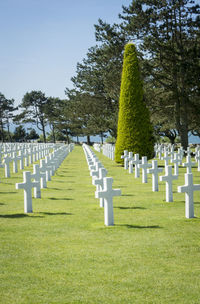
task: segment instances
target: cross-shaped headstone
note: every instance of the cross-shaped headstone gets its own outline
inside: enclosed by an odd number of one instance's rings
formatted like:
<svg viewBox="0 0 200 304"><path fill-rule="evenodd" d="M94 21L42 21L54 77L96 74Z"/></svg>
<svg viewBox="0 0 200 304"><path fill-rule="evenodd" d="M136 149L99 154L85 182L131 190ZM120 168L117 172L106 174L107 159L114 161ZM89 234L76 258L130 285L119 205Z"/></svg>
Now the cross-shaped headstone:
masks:
<svg viewBox="0 0 200 304"><path fill-rule="evenodd" d="M172 172L172 166L166 166L165 169L165 176L160 176L160 181L162 181L166 182L166 202L173 202L173 195L172 184L173 180L177 180L178 178L178 176L177 175L173 175Z"/></svg>
<svg viewBox="0 0 200 304"><path fill-rule="evenodd" d="M10 177L10 162L12 162L12 158L7 154L6 153L3 159L3 163L5 166L5 177L8 178Z"/></svg>
<svg viewBox="0 0 200 304"><path fill-rule="evenodd" d="M124 159L124 169L126 169L127 171L128 167L128 150L124 150L124 155L121 156L121 159Z"/></svg>
<svg viewBox="0 0 200 304"><path fill-rule="evenodd" d="M134 159L132 161L133 165L134 163L135 169L135 178L139 178L140 177L140 173L139 164L141 164L141 160L139 158L139 154L134 154Z"/></svg>
<svg viewBox="0 0 200 304"><path fill-rule="evenodd" d="M148 157L144 156L142 158L142 162L143 163L139 164L139 168L143 169L142 170L142 183L147 183L147 169L151 167L151 164L148 164L147 158Z"/></svg>
<svg viewBox="0 0 200 304"><path fill-rule="evenodd" d="M187 155L187 156L191 156L191 148L189 147L188 146L186 151L185 151Z"/></svg>
<svg viewBox="0 0 200 304"><path fill-rule="evenodd" d="M195 164L195 162L192 162L191 157L189 154L187 157L186 155L186 161L187 162L183 163L183 166L187 168L187 172L185 173L192 173L192 166L196 165Z"/></svg>
<svg viewBox="0 0 200 304"><path fill-rule="evenodd" d="M165 167L168 166L168 163L171 158L168 153L169 152L165 152L163 158L162 156L162 161L163 159L165 163Z"/></svg>
<svg viewBox="0 0 200 304"><path fill-rule="evenodd" d="M101 162L96 162L95 167L95 169L90 171L90 176L95 177L93 176L99 177L99 172L101 167L102 169L102 165Z"/></svg>
<svg viewBox="0 0 200 304"><path fill-rule="evenodd" d="M180 162L181 162L177 153L174 153L174 157L171 161L173 164L174 162L174 174L178 176L179 174L179 168Z"/></svg>
<svg viewBox="0 0 200 304"><path fill-rule="evenodd" d="M197 170L200 171L200 151L198 150L196 155L195 158L197 162L198 168Z"/></svg>
<svg viewBox="0 0 200 304"><path fill-rule="evenodd" d="M162 168L158 168L158 165L157 160L153 160L152 163L152 168L148 169L147 172L147 173L152 174L152 190L153 192L158 191L158 174L162 172L163 170Z"/></svg>
<svg viewBox="0 0 200 304"><path fill-rule="evenodd" d="M179 149L178 147L178 152L177 152L179 160L180 160L180 165L182 165L182 161L184 154L184 152L182 147L180 147Z"/></svg>
<svg viewBox="0 0 200 304"><path fill-rule="evenodd" d="M40 162L40 171L45 173L46 175L46 181L50 181L51 179L51 174L50 176L51 168L52 167L48 166L48 165L45 160L46 159L41 159Z"/></svg>
<svg viewBox="0 0 200 304"><path fill-rule="evenodd" d="M38 186L36 187L34 187L34 197L37 198L41 198L41 179L43 179L43 177L46 181L46 174L41 172L40 169L39 164L34 164L33 167L33 174L31 174L31 178L35 179L33 180L37 182L38 182Z"/></svg>
<svg viewBox="0 0 200 304"><path fill-rule="evenodd" d="M22 151L19 151L19 153L17 157L20 162L20 170L23 170L24 168L24 164L23 159L24 161L24 156Z"/></svg>
<svg viewBox="0 0 200 304"><path fill-rule="evenodd" d="M18 162L17 153L15 152L12 153L13 167L13 173L17 173L18 171Z"/></svg>
<svg viewBox="0 0 200 304"><path fill-rule="evenodd" d="M93 185L96 185L96 191L100 191L103 190L103 180L106 176L107 174L107 170L104 168L100 168L99 172L99 176L98 178L95 176L94 176L92 181ZM104 207L104 199L102 198L100 198L100 207Z"/></svg>
<svg viewBox="0 0 200 304"><path fill-rule="evenodd" d="M194 191L200 191L200 185L198 184L193 184L193 174L191 173L186 173L185 176L185 185L183 186L178 186L178 192L180 193L184 193L185 191L185 217L188 218L193 218L194 216L194 208L193 195Z"/></svg>
<svg viewBox="0 0 200 304"><path fill-rule="evenodd" d="M32 182L31 179L31 172L27 171L24 171L23 174L23 183L16 183L16 189L24 189L24 212L27 213L31 213L33 212L32 207L32 188L37 187L38 183L39 182Z"/></svg>
<svg viewBox="0 0 200 304"><path fill-rule="evenodd" d="M109 177L105 177L103 180L103 190L97 191L95 193L95 197L98 198L103 198L104 200L104 222L106 226L114 225L113 205L113 197L116 196L120 196L121 194L121 190L119 189L112 189L113 179L114 178Z"/></svg>
<svg viewBox="0 0 200 304"><path fill-rule="evenodd" d="M134 159L133 156L133 152L129 152L128 158L128 162L129 172L130 174L133 173L133 165L132 160Z"/></svg>

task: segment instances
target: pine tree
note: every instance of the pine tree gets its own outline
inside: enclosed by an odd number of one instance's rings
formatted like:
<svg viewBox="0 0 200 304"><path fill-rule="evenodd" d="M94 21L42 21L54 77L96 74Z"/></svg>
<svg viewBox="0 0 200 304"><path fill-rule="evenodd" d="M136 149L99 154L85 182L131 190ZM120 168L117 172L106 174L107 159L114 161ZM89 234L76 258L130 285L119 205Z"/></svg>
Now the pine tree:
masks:
<svg viewBox="0 0 200 304"><path fill-rule="evenodd" d="M140 75L139 66L135 45L132 43L128 43L125 47L123 66L121 85L120 98L119 105L118 128L116 145L115 156L115 162L122 163L121 155L122 155L124 150L132 151L133 153L137 153L141 156L146 156L150 159L153 155L153 132L152 127L150 121L148 109L146 107L143 100L143 92L142 83Z"/></svg>

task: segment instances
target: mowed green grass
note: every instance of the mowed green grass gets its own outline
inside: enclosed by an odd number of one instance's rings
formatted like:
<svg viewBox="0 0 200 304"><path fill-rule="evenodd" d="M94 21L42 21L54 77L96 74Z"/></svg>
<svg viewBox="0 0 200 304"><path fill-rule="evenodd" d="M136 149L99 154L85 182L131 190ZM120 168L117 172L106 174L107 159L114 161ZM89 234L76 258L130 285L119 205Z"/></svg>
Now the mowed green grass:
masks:
<svg viewBox="0 0 200 304"><path fill-rule="evenodd" d="M42 199L33 199L33 213L25 215L23 211L23 190L15 190L15 182L22 182L22 170L8 179L1 177L0 188L0 303L4 304L43 303L139 303L182 303L200 303L200 192L196 192L194 196L195 206L195 219L185 219L185 213L184 194L176 193L177 185L183 185L185 168L180 169L181 175L178 180L174 182L174 203L165 203L165 183L159 183L159 192L155 193L151 192L151 175L147 184L142 184L141 177L136 179L121 167L99 153L94 151L108 171L108 175L114 178L114 188L120 188L123 196L114 198L114 213L115 225L111 227L104 227L104 209L99 207L99 202L94 196L95 188L92 184L84 154L82 148L78 146L64 161L48 185L48 189L42 189ZM200 173L194 168L194 182L200 184ZM0 173L3 177L3 168Z"/></svg>

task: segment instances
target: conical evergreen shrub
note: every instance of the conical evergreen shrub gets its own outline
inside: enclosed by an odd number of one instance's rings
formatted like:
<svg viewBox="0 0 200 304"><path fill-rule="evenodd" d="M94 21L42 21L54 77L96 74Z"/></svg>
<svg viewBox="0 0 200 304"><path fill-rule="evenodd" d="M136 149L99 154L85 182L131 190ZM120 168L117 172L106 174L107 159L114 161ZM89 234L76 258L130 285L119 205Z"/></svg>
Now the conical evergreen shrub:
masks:
<svg viewBox="0 0 200 304"><path fill-rule="evenodd" d="M149 112L143 101L143 88L141 79L140 75L139 66L135 45L133 43L129 43L125 46L124 57L122 75L120 97L119 106L118 123L117 138L115 152L115 161L118 163L123 163L123 159L121 159L121 155L123 154L124 150L132 151L133 153L137 153L141 156L139 157L146 156L150 159L153 155L154 149L153 129L150 121Z"/></svg>

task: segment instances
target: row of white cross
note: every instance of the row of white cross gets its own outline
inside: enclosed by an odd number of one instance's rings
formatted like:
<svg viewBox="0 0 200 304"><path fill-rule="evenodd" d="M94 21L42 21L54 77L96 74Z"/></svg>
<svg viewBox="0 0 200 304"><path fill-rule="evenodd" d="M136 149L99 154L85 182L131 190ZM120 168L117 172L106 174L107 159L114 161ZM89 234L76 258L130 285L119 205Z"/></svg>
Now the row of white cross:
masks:
<svg viewBox="0 0 200 304"><path fill-rule="evenodd" d="M112 160L114 160L115 154L115 146L111 144L107 143L104 143L101 147L101 144L97 143L96 144L95 142L93 146L96 151L101 152L102 149L103 156L104 155Z"/></svg>
<svg viewBox="0 0 200 304"><path fill-rule="evenodd" d="M138 178L140 175L140 169L142 169L142 182L147 184L147 173L152 174L152 191L158 191L158 174L164 170L158 167L157 160L153 160L151 164L148 163L146 156L143 156L141 161L139 158L139 155L135 153L134 158L132 152L125 150L123 155L120 157L124 159L124 169L129 169L129 173L133 173L133 163L135 166L135 178ZM187 168L187 172L185 175L185 185L182 186L178 186L178 193L185 193L185 214L186 218L194 218L194 206L193 195L194 191L200 190L200 185L193 185L193 175L191 169L194 164L191 160L191 156L188 154L186 158L186 162L182 165ZM178 170L175 166L174 171L175 174L173 176L172 170L172 166L169 166L165 156L162 160L165 160L165 175L160 177L160 181L164 181L166 184L166 202L172 202L173 200L172 181L178 179ZM199 151L197 151L197 156L199 155ZM175 165L178 164L175 161ZM198 168L199 171L199 165Z"/></svg>
<svg viewBox="0 0 200 304"><path fill-rule="evenodd" d="M114 225L113 200L113 196L120 196L121 194L121 190L119 189L112 189L113 179L112 177L106 177L107 173L106 169L105 169L92 150L85 144L83 144L83 148L86 158L90 172L90 174L92 177L92 182L96 187L95 197L100 199L100 207L104 207L104 223L106 226L110 226Z"/></svg>
<svg viewBox="0 0 200 304"><path fill-rule="evenodd" d="M5 169L5 177L8 178L10 177L10 164L13 163L13 173L17 173L18 171L18 162L19 160L19 164L20 170L22 170L27 166L39 160L49 154L50 149L56 147L55 144L20 144L20 145L12 143L7 143L0 146L0 167L4 167Z"/></svg>
<svg viewBox="0 0 200 304"><path fill-rule="evenodd" d="M40 164L33 164L33 174L29 171L23 171L23 183L16 183L16 189L24 189L24 213L33 213L32 202L32 187L34 190L34 198L41 198L41 189L46 188L47 186L47 181L50 181L55 172L60 165L66 157L73 149L73 144L67 145L59 146L58 148L54 147L53 151L47 156L43 159L40 160Z"/></svg>

